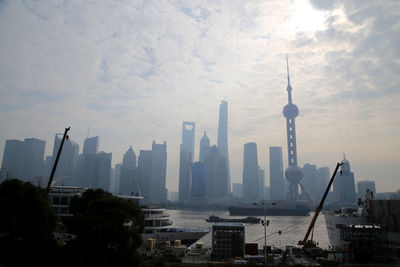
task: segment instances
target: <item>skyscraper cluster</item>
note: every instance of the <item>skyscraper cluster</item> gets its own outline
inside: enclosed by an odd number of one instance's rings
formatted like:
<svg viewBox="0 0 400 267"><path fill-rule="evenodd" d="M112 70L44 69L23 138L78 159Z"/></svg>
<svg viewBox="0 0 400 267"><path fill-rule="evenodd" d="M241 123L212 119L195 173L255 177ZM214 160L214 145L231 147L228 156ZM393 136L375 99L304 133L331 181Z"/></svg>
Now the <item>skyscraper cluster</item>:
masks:
<svg viewBox="0 0 400 267"><path fill-rule="evenodd" d="M182 142L180 146L179 179L179 201L183 203L194 203L199 201L212 203L223 202L228 193L230 193L230 180L228 148L228 109L226 101L221 101L219 112L218 131L217 145L210 146L210 141L205 132L200 141L199 162L194 162L195 127L195 123L184 121L182 127Z"/></svg>
<svg viewBox="0 0 400 267"><path fill-rule="evenodd" d="M115 166L115 170L111 168L112 153L99 152L99 136L85 138L82 154L79 154L79 145L69 138L65 140L53 181L53 185L78 186L89 188L100 188L104 190L128 195L137 194L144 196L144 203L163 203L167 200L166 177L166 167L167 161L166 142L157 145L153 140L152 150L141 150L138 159L131 145L125 154L122 163ZM45 141L33 138L27 138L23 141L17 140L6 140L2 163L2 175L11 178L15 178L41 185L47 184L51 170L60 146L62 137L60 134L56 134L54 139L53 154L45 158Z"/></svg>

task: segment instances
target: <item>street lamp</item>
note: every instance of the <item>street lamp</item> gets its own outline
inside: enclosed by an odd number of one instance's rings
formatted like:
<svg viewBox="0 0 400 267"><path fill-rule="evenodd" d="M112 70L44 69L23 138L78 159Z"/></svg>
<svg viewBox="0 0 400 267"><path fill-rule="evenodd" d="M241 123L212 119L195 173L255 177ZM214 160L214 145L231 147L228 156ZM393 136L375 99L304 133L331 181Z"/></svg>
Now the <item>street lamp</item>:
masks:
<svg viewBox="0 0 400 267"><path fill-rule="evenodd" d="M263 212L264 220L262 220L262 224L264 227L264 264L268 263L267 262L266 251L266 227L269 226L269 220L266 220L266 204L268 204L264 202L260 203L263 205ZM274 202L269 205L275 205L276 203ZM258 203L254 203L252 204L258 205Z"/></svg>

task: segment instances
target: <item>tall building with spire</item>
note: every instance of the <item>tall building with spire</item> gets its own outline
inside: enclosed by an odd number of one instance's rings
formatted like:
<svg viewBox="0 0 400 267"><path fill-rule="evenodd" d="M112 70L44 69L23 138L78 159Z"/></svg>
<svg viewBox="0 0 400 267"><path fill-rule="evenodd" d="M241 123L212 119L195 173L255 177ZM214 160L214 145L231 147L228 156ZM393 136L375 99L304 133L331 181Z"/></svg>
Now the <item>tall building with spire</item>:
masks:
<svg viewBox="0 0 400 267"><path fill-rule="evenodd" d="M287 133L288 160L289 167L285 171L285 176L288 182L289 182L289 186L287 195L287 199L292 200L298 199L300 182L303 176L303 170L297 166L297 152L295 122L295 118L299 115L299 110L297 106L292 103L292 88L290 83L290 79L288 61L288 56L287 59L287 75L288 83L287 87L288 97L288 104L286 104L283 110L283 114L286 119Z"/></svg>
<svg viewBox="0 0 400 267"><path fill-rule="evenodd" d="M119 175L119 194L129 195L134 194L141 193L139 183L139 172L136 166L137 160L136 155L131 145L124 155L122 164Z"/></svg>
<svg viewBox="0 0 400 267"><path fill-rule="evenodd" d="M227 175L227 183L228 193L232 192L231 191L230 169L229 164L228 142L228 110L227 101L222 100L220 106L219 115L218 132L217 145L218 149L223 156L224 156L226 161Z"/></svg>
<svg viewBox="0 0 400 267"><path fill-rule="evenodd" d="M355 185L354 174L351 170L349 162L344 155L344 158L342 162L341 173L335 177L333 184L333 190L335 202L341 205L345 205L346 204L351 205L355 204L356 200Z"/></svg>
<svg viewBox="0 0 400 267"><path fill-rule="evenodd" d="M204 131L204 134L200 141L200 145L199 160L200 162L204 162L204 159L210 148L210 141L206 134L206 131Z"/></svg>

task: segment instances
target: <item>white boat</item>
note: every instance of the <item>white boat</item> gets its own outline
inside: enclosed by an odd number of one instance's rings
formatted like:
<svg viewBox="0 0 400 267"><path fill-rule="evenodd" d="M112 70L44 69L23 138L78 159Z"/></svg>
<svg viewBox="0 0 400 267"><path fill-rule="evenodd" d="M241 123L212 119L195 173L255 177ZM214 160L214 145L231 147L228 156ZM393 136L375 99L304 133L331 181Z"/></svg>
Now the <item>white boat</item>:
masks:
<svg viewBox="0 0 400 267"><path fill-rule="evenodd" d="M171 227L172 223L168 215L163 208L160 208L148 206L143 206L145 207L141 207L143 213L145 217L145 228L142 236L143 242L151 238L155 239L156 244L168 241L172 242L176 240L180 240L183 245L189 246L191 245L208 233L208 231L193 229Z"/></svg>
<svg viewBox="0 0 400 267"><path fill-rule="evenodd" d="M347 225L355 225L366 224L368 223L367 214L363 207L357 209L351 208L343 208L339 211L328 211L324 214L327 230L329 240L332 248L337 249L341 249L345 248L348 244L348 242L341 240L340 227Z"/></svg>

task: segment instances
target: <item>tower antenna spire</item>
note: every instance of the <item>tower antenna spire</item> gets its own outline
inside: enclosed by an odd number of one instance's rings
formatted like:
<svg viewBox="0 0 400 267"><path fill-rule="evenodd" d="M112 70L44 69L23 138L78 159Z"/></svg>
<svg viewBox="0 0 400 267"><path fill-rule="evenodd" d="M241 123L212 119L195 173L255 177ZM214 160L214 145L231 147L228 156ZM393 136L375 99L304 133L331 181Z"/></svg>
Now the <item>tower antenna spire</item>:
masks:
<svg viewBox="0 0 400 267"><path fill-rule="evenodd" d="M286 54L287 66L287 72L288 86L290 86L290 75L289 71L288 58L288 54Z"/></svg>

